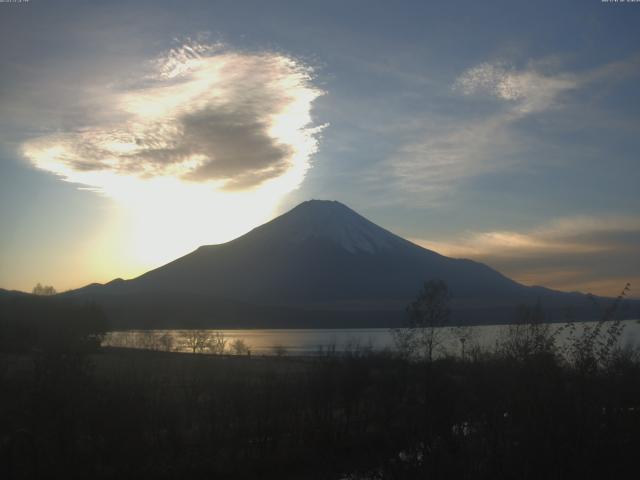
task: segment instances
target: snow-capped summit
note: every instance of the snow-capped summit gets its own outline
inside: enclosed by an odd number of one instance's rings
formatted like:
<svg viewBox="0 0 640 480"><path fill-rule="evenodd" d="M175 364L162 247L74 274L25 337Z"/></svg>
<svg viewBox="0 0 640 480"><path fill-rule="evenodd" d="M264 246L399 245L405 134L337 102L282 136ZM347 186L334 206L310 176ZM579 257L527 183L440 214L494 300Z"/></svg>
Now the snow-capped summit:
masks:
<svg viewBox="0 0 640 480"><path fill-rule="evenodd" d="M388 250L408 242L371 222L340 202L324 200L311 200L300 204L290 211L270 222L253 230L247 235L258 236L262 242L278 241L293 244L302 244L311 240L324 240L339 246L350 253L363 252L373 253L379 251Z"/></svg>

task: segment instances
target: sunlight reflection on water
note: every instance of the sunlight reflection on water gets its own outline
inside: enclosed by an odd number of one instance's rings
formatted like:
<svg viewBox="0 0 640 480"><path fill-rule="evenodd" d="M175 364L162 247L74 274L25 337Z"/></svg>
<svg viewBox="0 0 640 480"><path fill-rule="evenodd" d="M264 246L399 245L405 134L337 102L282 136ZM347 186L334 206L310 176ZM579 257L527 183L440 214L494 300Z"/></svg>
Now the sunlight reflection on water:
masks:
<svg viewBox="0 0 640 480"><path fill-rule="evenodd" d="M243 341L252 354L263 355L285 354L290 355L313 355L330 351L343 352L347 350L368 349L379 351L386 349L393 350L394 344L390 330L382 328L358 329L221 329L201 330L205 334L213 335L220 332L226 341L224 353L233 353L233 344L238 340ZM179 351L188 352L193 350L184 341L186 330L134 330L110 332L104 339L103 346ZM509 326L503 325L469 327L470 336L466 344L467 349L476 346L485 349L491 349ZM640 320L628 320L623 322L624 328L619 342L623 346L638 346L640 342ZM460 345L456 330L445 327L438 330L441 335L442 343L441 351L454 354L459 353ZM576 323L576 331L578 335L583 327L592 323ZM565 331L558 335L558 341L561 345L567 336ZM561 324L552 324L551 329L561 328ZM160 340L164 336L165 341Z"/></svg>

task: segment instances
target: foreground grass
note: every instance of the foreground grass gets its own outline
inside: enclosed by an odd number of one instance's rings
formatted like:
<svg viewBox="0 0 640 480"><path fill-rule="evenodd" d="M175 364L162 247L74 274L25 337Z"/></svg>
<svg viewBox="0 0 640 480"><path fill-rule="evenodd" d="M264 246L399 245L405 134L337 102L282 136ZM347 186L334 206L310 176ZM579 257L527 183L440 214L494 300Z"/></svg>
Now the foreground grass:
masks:
<svg viewBox="0 0 640 480"><path fill-rule="evenodd" d="M0 460L3 478L312 478L617 478L633 473L640 444L640 365L633 356L621 356L605 368L583 371L548 353L519 358L503 354L479 354L464 361L452 358L420 363L386 355L359 352L313 358L211 356L128 350L106 349L93 354L49 353L13 354L0 356Z"/></svg>

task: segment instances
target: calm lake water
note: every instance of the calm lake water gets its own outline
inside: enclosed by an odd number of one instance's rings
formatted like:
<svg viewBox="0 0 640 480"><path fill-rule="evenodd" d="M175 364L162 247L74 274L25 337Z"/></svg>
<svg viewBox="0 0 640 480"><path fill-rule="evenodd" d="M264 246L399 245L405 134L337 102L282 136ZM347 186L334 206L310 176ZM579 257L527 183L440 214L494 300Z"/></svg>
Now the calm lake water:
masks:
<svg viewBox="0 0 640 480"><path fill-rule="evenodd" d="M226 352L231 353L231 346L235 340L242 340L252 354L263 355L285 354L290 355L312 355L332 350L340 352L356 348L370 348L374 350L393 349L394 344L390 329L374 328L370 329L243 329L205 330L212 335L220 333L226 341ZM188 331L178 330L146 330L109 332L102 345L109 346L166 350L168 345L173 351L189 351L189 347L185 345L185 336ZM466 327L468 338L466 348L476 345L485 348L492 348L509 327L508 326L486 326ZM623 346L640 346L640 320L628 320L623 322L624 328L619 342ZM447 328L439 328L438 333L442 345L441 352L456 353L460 351L459 333L455 329ZM583 327L592 322L576 323L576 333L579 334ZM561 343L566 340L567 335L566 331L558 334L557 341ZM560 328L561 324L554 324L549 327L555 329ZM160 339L165 336L164 344Z"/></svg>

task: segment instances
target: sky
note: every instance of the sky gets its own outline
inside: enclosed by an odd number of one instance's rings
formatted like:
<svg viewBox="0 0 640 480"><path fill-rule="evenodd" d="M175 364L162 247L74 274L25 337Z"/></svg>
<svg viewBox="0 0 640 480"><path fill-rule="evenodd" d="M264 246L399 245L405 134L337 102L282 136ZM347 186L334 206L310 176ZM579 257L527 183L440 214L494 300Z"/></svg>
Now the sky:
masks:
<svg viewBox="0 0 640 480"><path fill-rule="evenodd" d="M517 2L343 1L40 1L0 4L0 288L30 290L38 282L64 290L119 277L132 278L202 246L229 241L307 199L338 199L376 223L416 243L446 255L482 261L523 284L616 296L629 281L632 296L640 298L640 3L593 0Z"/></svg>

